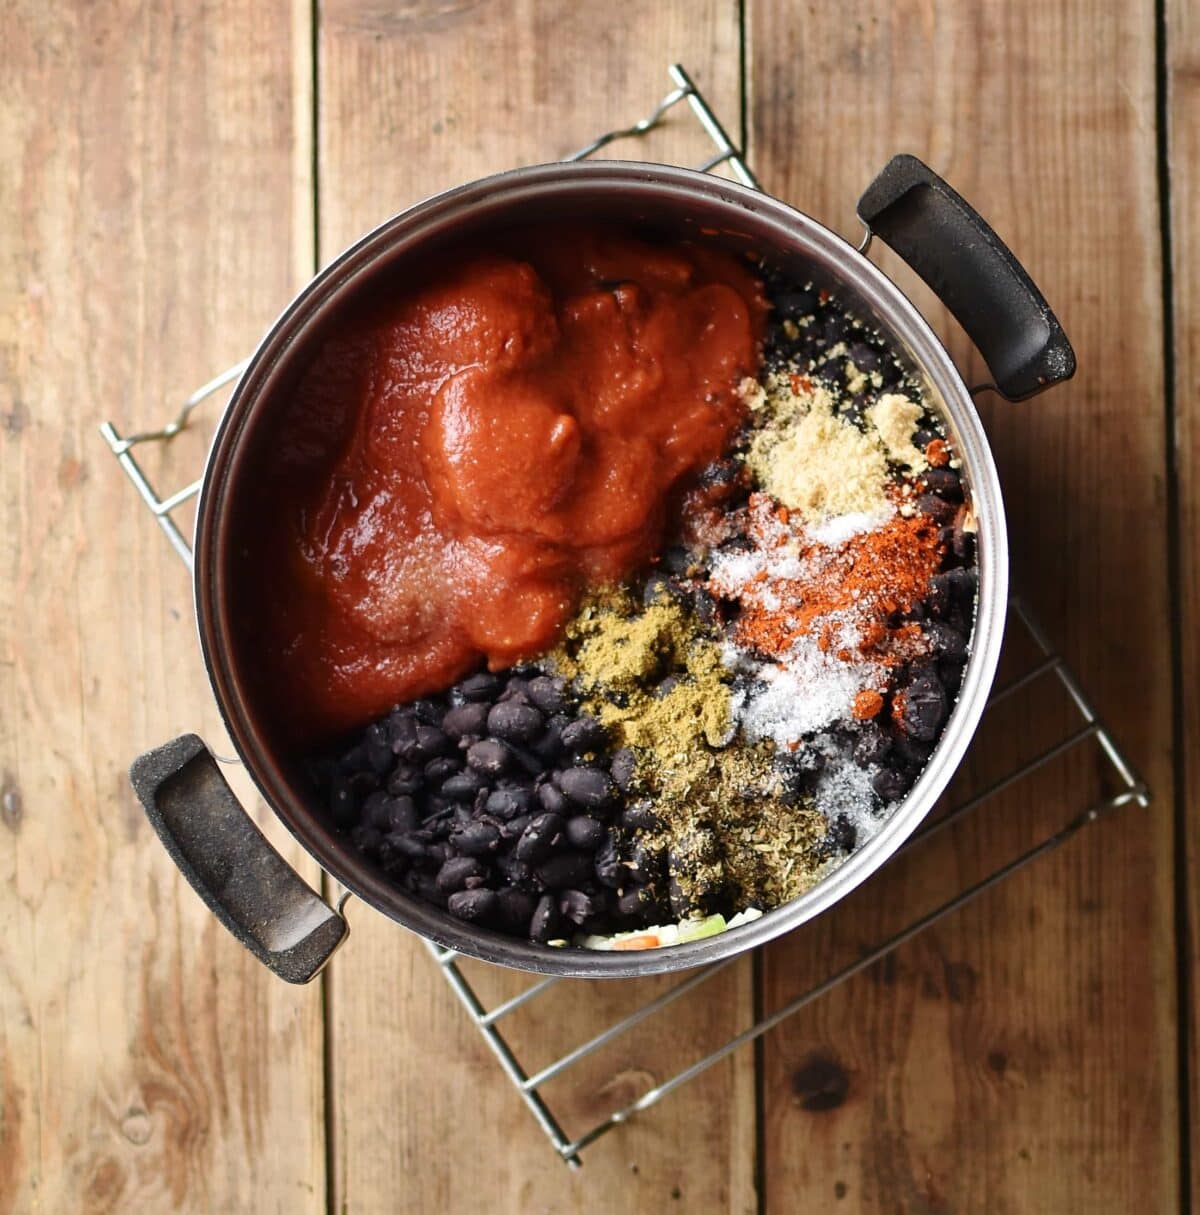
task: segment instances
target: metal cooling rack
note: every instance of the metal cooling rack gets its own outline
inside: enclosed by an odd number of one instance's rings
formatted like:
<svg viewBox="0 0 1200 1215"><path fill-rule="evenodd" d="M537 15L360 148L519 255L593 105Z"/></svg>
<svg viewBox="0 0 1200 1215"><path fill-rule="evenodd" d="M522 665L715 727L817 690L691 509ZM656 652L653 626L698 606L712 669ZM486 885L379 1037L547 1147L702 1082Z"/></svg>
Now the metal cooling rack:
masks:
<svg viewBox="0 0 1200 1215"><path fill-rule="evenodd" d="M546 1135L558 1156L575 1169L581 1165L581 1152L600 1137L656 1103L737 1050L753 1042L825 994L1112 811L1131 804L1148 807L1151 794L1100 719L1081 686L1020 599L1012 599L1006 653L1014 648L1013 630L1018 628L1037 657L1023 672L991 694L986 713L1022 692L1042 697L1048 681L1065 692L1073 722L1035 756L992 780L985 788L948 809L917 832L902 851L914 850L951 824L961 820L1050 763L1085 747L1095 752L1099 767L1117 791L1078 812L1056 831L940 904L711 1051L572 1138L565 1132L541 1092L554 1079L689 994L737 960L733 958L701 968L572 1049L535 1070L525 1067L498 1026L503 1020L542 997L564 980L553 977L535 980L521 992L488 1008L464 972L458 954L425 942L435 962L517 1092ZM172 513L200 492L200 479L165 497L160 496L132 453L140 444L165 442L186 428L196 408L209 402L239 377L247 363L237 364L198 389L163 428L122 437L109 421L99 427L107 444L181 559L192 569L192 550ZM582 160L619 139L640 137L663 123L670 111L684 100L717 150L698 168L709 172L725 164L741 182L758 189L759 183L705 99L680 64L669 67L673 87L651 114L629 127L605 133L564 160Z"/></svg>

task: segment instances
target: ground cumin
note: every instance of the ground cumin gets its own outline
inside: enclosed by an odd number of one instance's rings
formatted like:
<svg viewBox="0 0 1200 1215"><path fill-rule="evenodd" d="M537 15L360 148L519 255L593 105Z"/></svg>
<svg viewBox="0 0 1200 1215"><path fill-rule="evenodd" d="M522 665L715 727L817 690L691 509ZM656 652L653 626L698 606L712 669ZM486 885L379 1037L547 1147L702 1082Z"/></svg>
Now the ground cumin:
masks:
<svg viewBox="0 0 1200 1215"><path fill-rule="evenodd" d="M667 852L674 881L699 904L707 893L721 889L738 906L773 907L801 893L816 880L819 868L818 849L828 825L810 803L785 802L771 744L750 745L732 738L730 678L713 633L692 610L664 593L645 607L625 588L609 588L588 597L552 658L559 673L573 681L587 709L608 728L613 745L632 747L637 759L633 791L650 802L662 828L639 833L650 847Z"/></svg>

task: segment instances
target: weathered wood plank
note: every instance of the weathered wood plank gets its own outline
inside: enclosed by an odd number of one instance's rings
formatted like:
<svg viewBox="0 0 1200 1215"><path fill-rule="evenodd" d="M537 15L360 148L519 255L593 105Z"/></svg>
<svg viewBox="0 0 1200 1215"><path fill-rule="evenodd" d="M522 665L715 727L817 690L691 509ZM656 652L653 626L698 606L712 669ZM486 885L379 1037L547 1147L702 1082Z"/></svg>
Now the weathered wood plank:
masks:
<svg viewBox="0 0 1200 1215"><path fill-rule="evenodd" d="M671 59L684 60L736 127L739 102L737 5L718 0L701 4L636 1L618 11L568 3L499 5L409 5L398 11L358 0L328 0L321 11L319 93L321 254L326 259L374 223L425 194L514 165L554 159L649 110L669 86L665 68ZM368 909L352 905L353 940L331 966L336 1208L363 1212L476 1210L482 1201L495 1210L643 1210L660 1201L697 1210L753 1211L755 1117L752 1062L747 1056L719 1068L680 1097L589 1150L582 1175L573 1176L558 1162L416 941ZM714 981L705 998L687 1004L548 1094L575 1132L743 1025L751 1007L750 969L741 967ZM573 984L506 1025L520 1051L542 1059L597 1032L634 995L622 985ZM660 140L616 151L699 161L709 148L682 113ZM496 972L483 979L493 993L516 990L524 981Z"/></svg>
<svg viewBox="0 0 1200 1215"><path fill-rule="evenodd" d="M791 5L758 0L750 6L751 157L766 186L852 236L856 196L892 153L906 149L925 158L986 213L1043 285L1077 347L1081 374L1072 384L1024 406L982 402L1006 485L1017 575L1159 796L1148 817L1133 812L1091 831L898 954L892 965L841 990L771 1038L765 1068L767 1209L885 1210L1112 1211L1172 1209L1177 1173L1169 742L1170 692L1165 561L1163 374L1155 155L1153 5L1019 3L977 6L858 3L795 13ZM1077 761L1051 773L936 851L923 870L916 860L881 878L861 899L768 955L768 1007L841 949L852 950L947 882L953 885L1010 854L1091 792L1095 769ZM929 313L971 381L982 379L980 362L939 307ZM850 1075L847 1094L813 1104L823 1078L810 1059L831 1060ZM1001 757L1044 717L1037 711L996 743Z"/></svg>
<svg viewBox="0 0 1200 1215"><path fill-rule="evenodd" d="M325 1211L320 990L289 990L272 978L221 929L177 873L136 805L124 771L133 754L189 727L220 735L194 637L187 575L104 448L95 428L106 417L128 431L163 420L189 390L243 355L312 265L308 5L275 0L265 4L4 5L0 18L6 72L0 114L0 510L0 1211ZM195 477L205 447L201 432L146 460L172 489Z"/></svg>
<svg viewBox="0 0 1200 1215"><path fill-rule="evenodd" d="M1180 2L1167 4L1167 123L1173 274L1175 443L1178 497L1177 531L1180 653L1177 658L1182 694L1182 788L1176 792L1184 811L1184 855L1178 859L1185 874L1189 933L1181 958L1188 971L1186 1031L1190 1048L1191 1172L1190 1182L1193 1207L1200 1203L1200 1065L1200 1012L1195 1001L1200 972L1200 849L1200 696L1195 677L1200 668L1200 373L1200 83L1200 15L1195 6Z"/></svg>

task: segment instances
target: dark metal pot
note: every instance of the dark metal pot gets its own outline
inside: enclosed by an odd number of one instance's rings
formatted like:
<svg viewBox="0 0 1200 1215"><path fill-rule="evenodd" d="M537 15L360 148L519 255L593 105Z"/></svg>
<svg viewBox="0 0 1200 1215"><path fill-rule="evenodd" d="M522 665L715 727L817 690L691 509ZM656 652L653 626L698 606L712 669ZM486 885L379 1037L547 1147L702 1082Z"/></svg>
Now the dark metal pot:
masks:
<svg viewBox="0 0 1200 1215"><path fill-rule="evenodd" d="M859 251L812 219L777 200L741 185L686 169L619 161L531 166L435 196L388 221L346 252L306 287L267 334L232 394L210 451L199 505L195 542L195 599L200 638L214 693L237 750L270 807L330 876L397 922L464 954L532 971L579 976L633 976L688 968L748 950L798 926L841 899L896 852L928 813L963 757L981 716L998 661L1007 604L1008 564L1006 526L997 471L969 391L927 323L898 288ZM921 380L931 407L941 415L962 463L965 489L978 519L979 600L971 651L958 701L924 773L878 834L808 892L750 924L702 941L643 952L600 952L536 945L466 924L396 888L332 829L296 758L280 746L231 645L229 556L239 537L231 501L243 479L255 477L254 449L268 439L282 399L307 364L331 319L380 276L399 275L415 257L506 224L569 216L645 224L683 235L702 228L735 247L757 250L782 270L835 292L853 312L878 328ZM345 919L308 888L266 841L234 798L203 742L191 734L139 758L130 776L152 822L185 875L225 925L280 976L304 982L315 975L347 933ZM859 215L935 288L978 345L1003 396L1021 399L1073 374L1075 357L1058 323L1028 276L981 218L937 176L912 157L896 157L859 200Z"/></svg>

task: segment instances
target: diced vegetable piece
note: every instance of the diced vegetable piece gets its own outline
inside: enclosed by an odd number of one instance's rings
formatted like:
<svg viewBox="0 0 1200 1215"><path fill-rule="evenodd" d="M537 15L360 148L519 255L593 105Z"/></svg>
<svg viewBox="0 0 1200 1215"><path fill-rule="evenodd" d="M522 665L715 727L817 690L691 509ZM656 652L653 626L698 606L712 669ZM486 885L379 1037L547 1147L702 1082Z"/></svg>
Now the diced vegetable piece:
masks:
<svg viewBox="0 0 1200 1215"><path fill-rule="evenodd" d="M700 920L689 920L681 922L678 927L678 941L682 943L701 939L717 935L724 931L727 925L723 915L715 914Z"/></svg>

